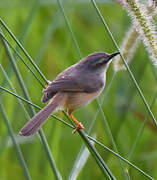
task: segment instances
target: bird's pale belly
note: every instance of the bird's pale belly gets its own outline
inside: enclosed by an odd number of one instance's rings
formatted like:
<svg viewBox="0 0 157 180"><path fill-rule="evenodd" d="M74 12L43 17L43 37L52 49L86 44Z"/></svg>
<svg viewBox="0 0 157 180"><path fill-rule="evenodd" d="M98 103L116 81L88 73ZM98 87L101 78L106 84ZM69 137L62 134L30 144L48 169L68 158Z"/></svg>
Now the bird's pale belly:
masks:
<svg viewBox="0 0 157 180"><path fill-rule="evenodd" d="M78 93L74 92L74 93L72 92L68 92L66 102L65 104L65 108L67 108L73 111L74 111L79 108L88 104L94 99L102 92L100 91L96 91L98 92L90 93L86 93L82 92Z"/></svg>

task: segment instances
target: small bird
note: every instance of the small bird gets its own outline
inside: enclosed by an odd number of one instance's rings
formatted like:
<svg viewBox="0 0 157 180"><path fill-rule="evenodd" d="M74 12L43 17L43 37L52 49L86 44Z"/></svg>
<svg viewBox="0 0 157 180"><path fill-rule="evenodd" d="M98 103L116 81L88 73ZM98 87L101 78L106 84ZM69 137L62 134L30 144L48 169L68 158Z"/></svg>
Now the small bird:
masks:
<svg viewBox="0 0 157 180"><path fill-rule="evenodd" d="M73 112L81 107L86 105L98 96L99 96L105 86L106 78L106 71L110 63L112 58L121 53L118 52L112 53L113 54L108 54L104 52L97 52L92 54L91 54L86 57L82 59L77 63L68 68L58 75L52 82L48 81L46 87L43 91L43 96L41 102L45 103L49 100L51 101L33 117L21 130L19 134L22 136L28 136L32 135L39 130L42 125L48 118L51 114L59 109L68 109L68 114L72 120L76 123L76 129L72 132L74 133L80 129L84 129L83 125L72 115Z"/></svg>

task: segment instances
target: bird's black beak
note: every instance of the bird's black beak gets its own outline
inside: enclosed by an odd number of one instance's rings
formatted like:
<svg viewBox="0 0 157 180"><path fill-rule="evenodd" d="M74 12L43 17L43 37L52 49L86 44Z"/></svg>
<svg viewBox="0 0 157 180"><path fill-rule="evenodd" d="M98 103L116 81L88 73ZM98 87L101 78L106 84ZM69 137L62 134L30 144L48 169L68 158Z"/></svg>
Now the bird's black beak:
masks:
<svg viewBox="0 0 157 180"><path fill-rule="evenodd" d="M108 60L107 59L108 62L114 57L119 54L120 54L120 52L116 52L111 54L110 53Z"/></svg>

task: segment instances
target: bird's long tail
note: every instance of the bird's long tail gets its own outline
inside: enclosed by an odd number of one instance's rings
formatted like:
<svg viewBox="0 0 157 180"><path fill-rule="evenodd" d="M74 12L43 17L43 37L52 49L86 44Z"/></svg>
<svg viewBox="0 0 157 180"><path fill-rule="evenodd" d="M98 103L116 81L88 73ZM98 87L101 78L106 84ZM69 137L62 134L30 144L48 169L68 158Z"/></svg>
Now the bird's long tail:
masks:
<svg viewBox="0 0 157 180"><path fill-rule="evenodd" d="M42 125L48 118L51 114L53 112L59 107L57 106L61 106L63 103L65 95L64 93L57 93L52 99L48 105L47 105L34 116L21 130L19 133L21 136L28 136L32 135L39 130Z"/></svg>

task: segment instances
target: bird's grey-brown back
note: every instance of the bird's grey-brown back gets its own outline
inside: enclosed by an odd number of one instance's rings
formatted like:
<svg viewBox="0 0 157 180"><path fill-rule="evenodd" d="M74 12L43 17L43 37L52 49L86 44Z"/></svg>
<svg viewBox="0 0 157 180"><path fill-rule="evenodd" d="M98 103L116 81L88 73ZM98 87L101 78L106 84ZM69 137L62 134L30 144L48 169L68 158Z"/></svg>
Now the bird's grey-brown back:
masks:
<svg viewBox="0 0 157 180"><path fill-rule="evenodd" d="M53 82L49 84L47 88L43 91L44 93L42 100L42 102L46 102L47 101L51 98L58 92L83 92L90 93L100 91L102 90L105 84L105 74L107 67L109 63L109 59L110 55L106 53L102 52L98 52L89 55L86 57L82 59L77 63L68 68L61 73L55 78Z"/></svg>

